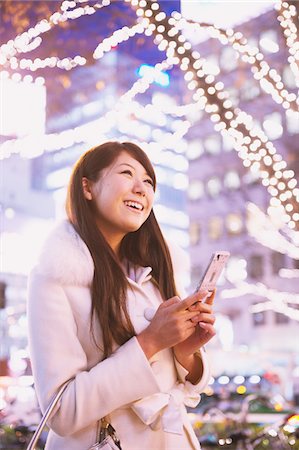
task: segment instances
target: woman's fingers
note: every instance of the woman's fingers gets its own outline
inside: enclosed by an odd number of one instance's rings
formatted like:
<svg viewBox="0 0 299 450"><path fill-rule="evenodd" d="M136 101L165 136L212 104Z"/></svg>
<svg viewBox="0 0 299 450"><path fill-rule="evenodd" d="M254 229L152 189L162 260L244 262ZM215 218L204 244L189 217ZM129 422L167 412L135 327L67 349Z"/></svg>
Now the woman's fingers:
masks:
<svg viewBox="0 0 299 450"><path fill-rule="evenodd" d="M198 314L190 319L191 320L194 322L204 322L214 324L215 322L215 316L212 314L208 314L202 313L204 314Z"/></svg>
<svg viewBox="0 0 299 450"><path fill-rule="evenodd" d="M212 293L208 298L207 296L206 303L207 304L212 305L214 301L216 293L216 288L215 288Z"/></svg>
<svg viewBox="0 0 299 450"><path fill-rule="evenodd" d="M204 323L206 322L200 322L198 325L203 329L212 337L215 335L216 335L216 331L212 324Z"/></svg>

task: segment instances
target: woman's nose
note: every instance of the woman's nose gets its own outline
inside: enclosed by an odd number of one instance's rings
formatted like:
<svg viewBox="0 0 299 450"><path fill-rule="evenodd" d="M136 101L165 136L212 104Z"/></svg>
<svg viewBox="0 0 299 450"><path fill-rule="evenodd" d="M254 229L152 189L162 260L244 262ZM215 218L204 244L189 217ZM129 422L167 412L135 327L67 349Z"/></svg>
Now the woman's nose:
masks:
<svg viewBox="0 0 299 450"><path fill-rule="evenodd" d="M145 195L145 187L143 181L136 179L134 183L134 187L133 188L135 193L137 193L141 195Z"/></svg>

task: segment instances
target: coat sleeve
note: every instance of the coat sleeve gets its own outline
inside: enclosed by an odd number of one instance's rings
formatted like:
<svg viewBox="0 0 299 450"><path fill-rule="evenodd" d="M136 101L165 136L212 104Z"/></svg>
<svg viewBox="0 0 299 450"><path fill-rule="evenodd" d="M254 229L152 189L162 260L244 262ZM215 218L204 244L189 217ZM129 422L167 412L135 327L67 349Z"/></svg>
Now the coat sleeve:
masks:
<svg viewBox="0 0 299 450"><path fill-rule="evenodd" d="M94 423L117 408L160 391L150 365L135 336L121 346L108 358L100 362L90 369L87 368L87 357L78 337L76 322L68 299L62 286L38 274L32 274L29 281L28 292L28 308L29 346L37 396L43 412L52 398L58 390L60 386L68 380L73 379L67 387L48 424L56 434L63 436L70 435Z"/></svg>
<svg viewBox="0 0 299 450"><path fill-rule="evenodd" d="M201 363L203 367L202 377L194 385L185 379L189 372L174 358L178 376L179 383L184 383L186 386L186 399L185 403L189 406L196 406L193 401L193 397L198 398L197 403L200 401L199 393L204 391L207 386L211 376L210 365L205 349L202 348L197 351L197 357L201 359ZM184 298L188 295L186 291L186 284L188 283L190 272L190 262L187 252L173 242L168 244L173 264L175 282L176 282L177 289L181 297Z"/></svg>

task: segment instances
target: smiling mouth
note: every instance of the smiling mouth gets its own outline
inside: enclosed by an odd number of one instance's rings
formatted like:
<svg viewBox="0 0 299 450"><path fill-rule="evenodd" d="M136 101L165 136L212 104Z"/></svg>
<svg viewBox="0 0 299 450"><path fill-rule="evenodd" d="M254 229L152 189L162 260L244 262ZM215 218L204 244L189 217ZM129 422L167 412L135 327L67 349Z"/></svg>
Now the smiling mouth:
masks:
<svg viewBox="0 0 299 450"><path fill-rule="evenodd" d="M144 207L144 206L137 202L131 201L125 201L124 204L129 207L133 210L138 211L143 211Z"/></svg>

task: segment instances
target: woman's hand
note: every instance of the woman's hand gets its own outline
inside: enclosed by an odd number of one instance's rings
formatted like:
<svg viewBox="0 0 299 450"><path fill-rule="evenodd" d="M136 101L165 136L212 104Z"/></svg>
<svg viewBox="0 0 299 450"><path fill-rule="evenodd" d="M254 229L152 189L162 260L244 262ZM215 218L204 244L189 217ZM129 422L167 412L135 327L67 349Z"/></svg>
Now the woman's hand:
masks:
<svg viewBox="0 0 299 450"><path fill-rule="evenodd" d="M195 353L198 349L204 345L216 334L214 327L215 317L213 313L212 307L215 296L216 290L214 290L210 297L207 297L207 292L201 292L201 300L189 307L189 310L198 313L189 320L196 324L196 326L192 334L185 339L174 346L174 353L179 362L183 361Z"/></svg>
<svg viewBox="0 0 299 450"><path fill-rule="evenodd" d="M199 320L206 322L207 320L205 311L201 312L198 306L191 308L196 302L201 303L203 296L201 293L196 293L182 300L178 297L174 297L163 302L157 310L149 326L138 335L137 339L148 359L159 351L165 348L170 348L174 347L180 343L187 342L186 349L190 350L193 346L189 340L194 334Z"/></svg>

